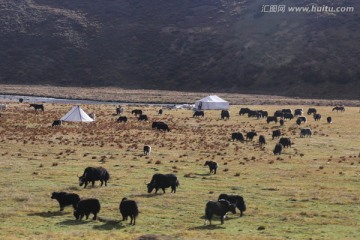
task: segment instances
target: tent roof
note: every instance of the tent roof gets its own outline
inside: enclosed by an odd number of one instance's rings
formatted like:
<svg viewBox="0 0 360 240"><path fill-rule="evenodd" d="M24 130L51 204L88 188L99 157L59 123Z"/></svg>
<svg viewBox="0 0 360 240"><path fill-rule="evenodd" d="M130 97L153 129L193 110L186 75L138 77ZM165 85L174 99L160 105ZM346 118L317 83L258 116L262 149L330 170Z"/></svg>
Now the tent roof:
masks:
<svg viewBox="0 0 360 240"><path fill-rule="evenodd" d="M204 98L195 102L195 109L202 110L228 110L229 106L229 102L224 100L219 97L215 95L211 95Z"/></svg>
<svg viewBox="0 0 360 240"><path fill-rule="evenodd" d="M74 106L67 114L60 119L61 121L76 122L93 122L94 120L85 113L80 107L81 106Z"/></svg>
<svg viewBox="0 0 360 240"><path fill-rule="evenodd" d="M200 100L197 101L206 102L228 102L223 99L215 95L211 95L209 96L208 96Z"/></svg>

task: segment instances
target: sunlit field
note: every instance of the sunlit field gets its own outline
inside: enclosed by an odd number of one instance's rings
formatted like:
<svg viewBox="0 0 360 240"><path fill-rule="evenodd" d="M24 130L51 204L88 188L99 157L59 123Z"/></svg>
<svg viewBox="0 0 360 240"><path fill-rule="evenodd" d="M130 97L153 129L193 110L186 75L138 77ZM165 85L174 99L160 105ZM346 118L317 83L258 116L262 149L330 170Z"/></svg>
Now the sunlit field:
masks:
<svg viewBox="0 0 360 240"><path fill-rule="evenodd" d="M277 123L266 124L266 119L249 118L238 114L241 107L267 111L272 115L276 109L291 108L303 108L305 112L310 106L305 105L299 106L274 105L264 106L230 106L230 120L220 120L220 111L205 111L205 118L192 118L192 110L180 109L176 110L164 109L164 115L157 115L158 106L125 106L124 115L129 118L128 123L116 123L115 105L81 105L86 112L96 112L96 123L65 123L61 126L51 127L52 121L61 118L73 107L65 104L45 104L45 111L36 113L27 103L10 103L7 110L0 115L0 219L0 239L134 239L145 236L155 239L359 239L360 217L360 119L359 107L347 107L345 112L333 112L331 106L315 106L322 117L320 122L305 114L309 120L298 127L294 119L281 126ZM60 213L58 202L49 198L54 191L76 192L82 198L98 198L102 206L97 220L75 220L71 205ZM247 209L243 217L229 213L222 226L218 216L213 217L212 226L204 225L204 212L206 201L217 200L220 193L237 194L244 197ZM159 194L147 193L146 185L154 173L175 173L181 183L175 194L169 188L164 195L160 189ZM107 187L101 187L98 181L92 189L91 184L85 189L79 186L77 175L81 175L87 166L101 166L107 169L111 176ZM130 226L128 222L120 222L119 204L123 196L137 201L140 213L135 226ZM275 156L272 151L278 139L272 140L271 132L279 128L283 135L291 138L294 144L291 148L285 148L280 156ZM231 140L231 133L239 131L244 134L254 129L258 134L253 141L241 142ZM152 121L164 121L171 127L171 132L161 132L151 128ZM219 165L217 175L209 174L209 169L203 165L207 159L216 161ZM137 108L142 109L149 118L147 122L139 121L130 111ZM300 138L299 134L302 127L310 127L313 131L313 137ZM152 151L149 156L143 156L143 145L151 145ZM265 135L267 143L264 147L258 145L258 135ZM333 124L326 123L327 116L332 116Z"/></svg>

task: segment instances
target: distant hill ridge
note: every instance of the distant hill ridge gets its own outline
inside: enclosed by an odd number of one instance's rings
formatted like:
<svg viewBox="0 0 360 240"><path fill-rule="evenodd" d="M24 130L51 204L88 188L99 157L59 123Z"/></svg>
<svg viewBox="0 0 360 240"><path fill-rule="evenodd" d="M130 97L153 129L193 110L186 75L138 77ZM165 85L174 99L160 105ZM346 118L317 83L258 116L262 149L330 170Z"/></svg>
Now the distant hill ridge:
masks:
<svg viewBox="0 0 360 240"><path fill-rule="evenodd" d="M358 13L360 0L322 0L320 4L324 6L352 6L355 11L351 13L274 13L262 11L265 5L308 6L314 1L304 0L185 0L179 1L157 0L90 0L63 0L59 1L45 0L3 0L0 4L0 84L49 84L59 86L113 86L128 88L192 91L210 91L283 95L304 97L360 99L360 70L359 66L360 46L360 17Z"/></svg>

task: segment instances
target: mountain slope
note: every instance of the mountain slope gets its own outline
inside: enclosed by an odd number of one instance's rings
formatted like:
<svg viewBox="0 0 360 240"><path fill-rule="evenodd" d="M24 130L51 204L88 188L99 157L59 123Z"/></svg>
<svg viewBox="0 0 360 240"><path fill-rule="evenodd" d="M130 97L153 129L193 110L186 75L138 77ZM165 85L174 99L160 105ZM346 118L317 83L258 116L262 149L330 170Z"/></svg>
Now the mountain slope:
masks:
<svg viewBox="0 0 360 240"><path fill-rule="evenodd" d="M336 6L352 6L356 11L352 13L265 13L261 11L263 5L307 6L312 1L304 0L299 1L267 0L256 1L248 0L237 1L223 0L187 0L179 1L157 0L148 1L144 0L64 0L60 1L42 0L3 0L0 4L0 83L13 84L49 84L63 86L117 86L125 88L139 88L193 91L223 91L247 93L261 93L307 97L332 98L360 98L360 70L358 66L360 50L360 18L356 10L360 8L360 3L355 0L330 1L330 0L317 1L319 5Z"/></svg>

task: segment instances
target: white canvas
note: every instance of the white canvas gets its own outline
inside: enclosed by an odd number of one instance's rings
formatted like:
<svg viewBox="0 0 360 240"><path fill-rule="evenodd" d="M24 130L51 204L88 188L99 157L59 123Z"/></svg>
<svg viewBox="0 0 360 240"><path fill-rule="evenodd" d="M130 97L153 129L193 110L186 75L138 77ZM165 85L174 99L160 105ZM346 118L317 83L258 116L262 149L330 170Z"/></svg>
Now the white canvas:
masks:
<svg viewBox="0 0 360 240"><path fill-rule="evenodd" d="M93 122L94 120L85 113L80 107L81 106L74 106L67 114L60 119L61 121L70 122Z"/></svg>
<svg viewBox="0 0 360 240"><path fill-rule="evenodd" d="M199 109L199 105L201 102L201 110L228 110L229 106L229 102L226 101L215 95L211 95L204 98L195 102L195 109Z"/></svg>

